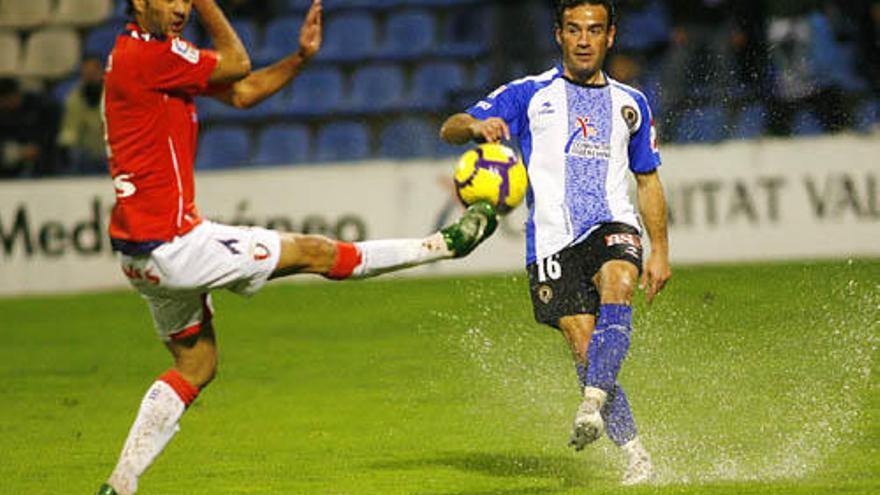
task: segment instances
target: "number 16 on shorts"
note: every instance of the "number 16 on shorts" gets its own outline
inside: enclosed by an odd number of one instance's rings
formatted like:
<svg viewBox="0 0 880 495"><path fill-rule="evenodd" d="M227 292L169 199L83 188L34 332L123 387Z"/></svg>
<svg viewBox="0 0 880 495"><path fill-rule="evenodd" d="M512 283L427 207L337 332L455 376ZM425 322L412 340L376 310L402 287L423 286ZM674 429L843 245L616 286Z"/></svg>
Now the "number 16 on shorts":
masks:
<svg viewBox="0 0 880 495"><path fill-rule="evenodd" d="M537 267L538 281L543 284L549 280L559 280L562 276L562 265L559 260L559 252L546 258L540 260L536 263Z"/></svg>

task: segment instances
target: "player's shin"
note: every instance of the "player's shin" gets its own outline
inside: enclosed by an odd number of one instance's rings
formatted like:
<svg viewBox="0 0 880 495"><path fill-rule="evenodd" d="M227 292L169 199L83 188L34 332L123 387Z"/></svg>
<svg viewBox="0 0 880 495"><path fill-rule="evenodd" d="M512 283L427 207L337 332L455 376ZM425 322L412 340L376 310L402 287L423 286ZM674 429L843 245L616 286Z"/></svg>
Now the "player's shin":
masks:
<svg viewBox="0 0 880 495"><path fill-rule="evenodd" d="M588 365L586 373L586 386L598 388L608 393L614 390L619 371L629 349L632 321L632 307L627 305L611 304L602 304L600 308L595 330L588 348Z"/></svg>
<svg viewBox="0 0 880 495"><path fill-rule="evenodd" d="M605 425L606 433L609 439L613 441L617 446L621 447L625 445L636 437L637 431L635 423L629 403L625 393L621 386L617 383L612 393L609 394L605 406L601 412Z"/></svg>
<svg viewBox="0 0 880 495"><path fill-rule="evenodd" d="M142 400L138 414L126 440L118 462L108 482L120 495L130 495L136 493L138 480L170 441L179 429L178 420L199 393L199 389L187 381L175 370L169 370L153 383Z"/></svg>
<svg viewBox="0 0 880 495"><path fill-rule="evenodd" d="M452 257L452 253L447 247L441 234L438 233L423 239L403 239L367 241L352 243L337 242L336 260L334 266L325 276L331 279L366 278Z"/></svg>

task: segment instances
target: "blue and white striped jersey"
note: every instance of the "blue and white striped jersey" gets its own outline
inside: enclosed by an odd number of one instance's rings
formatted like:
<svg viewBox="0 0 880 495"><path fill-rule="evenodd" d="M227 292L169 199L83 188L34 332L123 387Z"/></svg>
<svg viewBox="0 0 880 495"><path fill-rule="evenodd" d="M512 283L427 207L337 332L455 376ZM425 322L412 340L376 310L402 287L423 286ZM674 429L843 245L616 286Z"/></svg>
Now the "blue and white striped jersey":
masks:
<svg viewBox="0 0 880 495"><path fill-rule="evenodd" d="M563 77L562 67L558 66L542 74L517 80L501 87L466 111L482 121L492 116L502 118L519 141L529 177L527 200L529 215L526 227L526 263L531 264L583 239L602 223L623 222L641 230L634 206L629 198L627 170L637 174L653 172L660 164L652 115L645 96L633 88L606 77L608 84L601 86L586 86L572 82Z"/></svg>

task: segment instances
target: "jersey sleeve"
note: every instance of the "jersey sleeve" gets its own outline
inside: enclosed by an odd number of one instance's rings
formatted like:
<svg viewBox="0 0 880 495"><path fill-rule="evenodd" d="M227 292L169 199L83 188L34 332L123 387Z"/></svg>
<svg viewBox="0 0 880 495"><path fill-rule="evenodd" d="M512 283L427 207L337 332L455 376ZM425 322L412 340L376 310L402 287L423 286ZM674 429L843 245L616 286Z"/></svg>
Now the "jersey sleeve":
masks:
<svg viewBox="0 0 880 495"><path fill-rule="evenodd" d="M638 95L636 100L639 107L640 117L639 128L631 135L628 149L630 170L634 173L650 173L657 169L661 164L656 130L651 109L643 95Z"/></svg>
<svg viewBox="0 0 880 495"><path fill-rule="evenodd" d="M524 129L525 113L526 115L521 85L503 85L483 99L467 109L466 113L480 120L485 120L492 117L498 117L505 121L513 135L520 135Z"/></svg>
<svg viewBox="0 0 880 495"><path fill-rule="evenodd" d="M200 94L207 89L210 76L218 61L218 55L214 50L199 49L184 39L178 38L171 38L162 43L157 43L153 45L144 53L143 68L147 86L159 90L180 92L191 95Z"/></svg>

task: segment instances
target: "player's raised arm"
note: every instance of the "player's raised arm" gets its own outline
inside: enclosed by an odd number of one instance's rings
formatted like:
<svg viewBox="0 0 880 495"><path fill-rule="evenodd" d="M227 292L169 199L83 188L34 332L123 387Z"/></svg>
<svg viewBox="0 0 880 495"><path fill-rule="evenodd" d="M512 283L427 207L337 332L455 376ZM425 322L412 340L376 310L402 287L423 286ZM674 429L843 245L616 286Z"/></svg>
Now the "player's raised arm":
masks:
<svg viewBox="0 0 880 495"><path fill-rule="evenodd" d="M249 74L251 69L251 63L250 58L243 44L225 16L214 0L193 0L193 5L198 12L201 22L211 39L219 56L218 61L209 79L209 83L214 84L228 83L239 80Z"/></svg>
<svg viewBox="0 0 880 495"><path fill-rule="evenodd" d="M464 144L472 140L491 142L499 142L503 140L510 140L511 135L509 127L503 119L496 117L491 117L481 121L467 113L457 113L447 119L441 128L440 134L442 139L451 144L456 145Z"/></svg>
<svg viewBox="0 0 880 495"><path fill-rule="evenodd" d="M302 69L319 51L322 41L322 7L321 0L313 0L300 31L299 46L297 50L274 64L253 72L243 79L236 82L227 90L213 96L221 101L236 108L248 108L257 104L274 94L293 80Z"/></svg>
<svg viewBox="0 0 880 495"><path fill-rule="evenodd" d="M640 287L646 290L647 303L651 303L653 299L663 288L671 276L671 271L668 258L667 207L665 196L658 172L656 170L650 173L636 175L638 194L638 204L651 244L651 250L643 272Z"/></svg>

